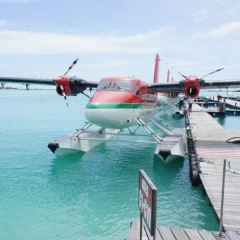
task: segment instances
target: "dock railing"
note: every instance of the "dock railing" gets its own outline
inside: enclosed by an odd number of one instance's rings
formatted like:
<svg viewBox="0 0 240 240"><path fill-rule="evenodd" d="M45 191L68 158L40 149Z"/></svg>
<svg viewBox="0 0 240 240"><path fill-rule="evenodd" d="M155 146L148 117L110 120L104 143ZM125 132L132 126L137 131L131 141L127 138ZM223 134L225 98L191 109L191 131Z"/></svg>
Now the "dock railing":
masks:
<svg viewBox="0 0 240 240"><path fill-rule="evenodd" d="M228 160L224 159L223 166L223 170L222 185L221 203L220 221L219 232L219 236L222 237L223 235L222 230L223 232L223 210L224 200L225 184L226 168L226 161Z"/></svg>

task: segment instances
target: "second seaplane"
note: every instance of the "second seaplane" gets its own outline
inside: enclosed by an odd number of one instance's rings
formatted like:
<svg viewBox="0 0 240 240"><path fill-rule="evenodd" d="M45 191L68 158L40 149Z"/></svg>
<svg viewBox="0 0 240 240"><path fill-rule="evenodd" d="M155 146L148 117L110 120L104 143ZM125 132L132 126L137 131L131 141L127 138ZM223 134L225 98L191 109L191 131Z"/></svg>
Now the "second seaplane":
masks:
<svg viewBox="0 0 240 240"><path fill-rule="evenodd" d="M70 69L76 64L78 59L74 61L65 74L54 79L9 77L0 77L0 81L3 87L5 83L18 83L25 84L28 90L29 84L39 84L56 86L56 92L65 98L68 96L75 96L81 93L90 98L85 110L85 116L88 121L84 126L72 134L57 138L50 142L48 146L52 152L59 156L63 156L69 154L89 151L98 145L108 140L121 141L113 138L113 136L121 134L126 128L129 136L136 136L139 128L143 127L146 131L146 135L150 136L153 140L145 141L142 139L138 141L156 144L156 149L155 154L160 155L162 159L166 162L172 161L176 158L185 156L185 146L184 133L175 129L167 129L169 125L156 115L161 109L158 103L158 92L172 93L184 92L185 95L192 98L197 97L201 88L240 87L240 81L236 80L216 81L207 81L202 78L200 79L193 75L186 77L182 75L184 79L178 82L170 82L162 83L158 82L159 56L157 53L155 61L154 76L152 84L133 77L109 77L101 79L100 82L89 81L76 77L72 77L67 75ZM91 90L96 89L94 94L91 98L86 94L85 90ZM152 129L149 124L154 125L157 131ZM99 128L91 130L94 125ZM140 133L139 137L146 137ZM158 133L158 129L164 136ZM213 72L221 70L219 69Z"/></svg>

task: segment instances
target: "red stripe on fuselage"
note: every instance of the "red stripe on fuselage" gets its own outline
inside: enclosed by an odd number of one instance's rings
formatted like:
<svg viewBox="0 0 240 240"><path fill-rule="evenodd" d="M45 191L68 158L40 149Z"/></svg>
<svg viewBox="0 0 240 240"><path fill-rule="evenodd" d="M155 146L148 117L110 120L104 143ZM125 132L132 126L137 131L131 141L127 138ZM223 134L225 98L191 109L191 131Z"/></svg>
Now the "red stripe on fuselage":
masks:
<svg viewBox="0 0 240 240"><path fill-rule="evenodd" d="M139 98L135 95L129 92L124 92L106 91L99 91L97 92L96 92L90 102L93 103L110 103L114 102L133 103L140 103Z"/></svg>

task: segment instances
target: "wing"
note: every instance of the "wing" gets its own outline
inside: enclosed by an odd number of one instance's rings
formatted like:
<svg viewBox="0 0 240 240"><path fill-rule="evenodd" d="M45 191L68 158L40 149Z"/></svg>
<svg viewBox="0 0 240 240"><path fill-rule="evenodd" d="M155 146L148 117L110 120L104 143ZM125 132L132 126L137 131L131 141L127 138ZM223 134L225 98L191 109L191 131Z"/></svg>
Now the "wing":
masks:
<svg viewBox="0 0 240 240"><path fill-rule="evenodd" d="M181 82L175 83L177 82L168 82L166 83L152 83L148 85L149 90L160 92L183 92L184 90L184 84Z"/></svg>
<svg viewBox="0 0 240 240"><path fill-rule="evenodd" d="M25 78L9 77L0 77L0 82L3 83L14 83L31 84L38 84L42 85L40 84L49 85L54 85L52 86L56 85L55 80L53 79L34 78Z"/></svg>
<svg viewBox="0 0 240 240"><path fill-rule="evenodd" d="M227 89L228 88L240 88L240 80L225 80L207 81L202 79L198 79L194 76L190 76L184 80L183 80L179 82L167 83L152 83L148 85L148 87L150 91L164 92L184 92L186 96L192 97L193 98L199 95L200 89L214 89L219 88L217 89L223 88Z"/></svg>
<svg viewBox="0 0 240 240"><path fill-rule="evenodd" d="M223 80L209 81L203 80L203 84L202 82L201 87L202 89L206 89L223 88L240 88L240 80L232 80L227 79Z"/></svg>
<svg viewBox="0 0 240 240"><path fill-rule="evenodd" d="M0 81L2 84L9 83L17 83L24 84L28 87L30 84L47 85L52 86L56 86L57 93L60 95L73 96L75 96L80 93L83 93L84 90L89 89L97 88L98 84L98 82L93 82L84 80L80 78L74 77L70 77L66 75L62 76L59 76L59 77L55 79L35 78L28 78L8 77L0 77Z"/></svg>

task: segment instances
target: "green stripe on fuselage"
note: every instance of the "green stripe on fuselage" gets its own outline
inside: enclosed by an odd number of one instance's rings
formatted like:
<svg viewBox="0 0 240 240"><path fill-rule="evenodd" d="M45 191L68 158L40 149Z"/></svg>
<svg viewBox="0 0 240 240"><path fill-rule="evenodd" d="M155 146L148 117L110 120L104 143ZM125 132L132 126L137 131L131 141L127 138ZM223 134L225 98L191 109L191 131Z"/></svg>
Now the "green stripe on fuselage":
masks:
<svg viewBox="0 0 240 240"><path fill-rule="evenodd" d="M131 103L88 103L86 107L86 108L91 109L123 109L136 109L144 107L144 108L148 107L152 107L151 108L155 106L154 104L147 104Z"/></svg>

